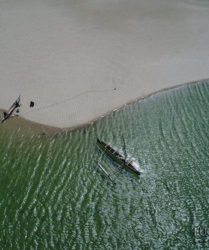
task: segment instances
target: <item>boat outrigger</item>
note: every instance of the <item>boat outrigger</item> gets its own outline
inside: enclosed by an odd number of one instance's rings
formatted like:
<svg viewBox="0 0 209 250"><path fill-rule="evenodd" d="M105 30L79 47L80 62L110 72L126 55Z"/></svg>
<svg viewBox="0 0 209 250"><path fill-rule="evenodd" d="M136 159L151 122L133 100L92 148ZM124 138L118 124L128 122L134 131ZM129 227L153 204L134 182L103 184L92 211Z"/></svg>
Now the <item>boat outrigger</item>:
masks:
<svg viewBox="0 0 209 250"><path fill-rule="evenodd" d="M110 157L112 159L117 163L124 167L129 171L132 173L137 174L135 175L140 175L140 172L137 170L135 168L132 164L126 161L124 157L117 152L111 147L107 144L99 139L97 139L97 144L102 151L106 153L106 155Z"/></svg>
<svg viewBox="0 0 209 250"><path fill-rule="evenodd" d="M3 112L4 117L3 118L1 122L2 123L8 119L9 117L10 119L10 117L13 113L16 108L20 107L20 95L17 99L12 105L8 111L9 112Z"/></svg>
<svg viewBox="0 0 209 250"><path fill-rule="evenodd" d="M105 176L109 178L110 181L114 184L116 184L114 180L113 180L108 172L102 167L100 163L98 163L98 166L102 171L105 175Z"/></svg>

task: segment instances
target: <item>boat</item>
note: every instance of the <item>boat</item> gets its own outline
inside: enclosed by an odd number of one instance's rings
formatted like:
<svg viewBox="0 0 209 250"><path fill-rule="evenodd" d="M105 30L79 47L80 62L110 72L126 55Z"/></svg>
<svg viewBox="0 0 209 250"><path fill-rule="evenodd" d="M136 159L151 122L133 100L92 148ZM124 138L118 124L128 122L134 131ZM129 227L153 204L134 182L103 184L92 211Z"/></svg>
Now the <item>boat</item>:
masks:
<svg viewBox="0 0 209 250"><path fill-rule="evenodd" d="M10 117L13 113L16 108L20 107L20 95L17 99L12 105L8 111L9 112L3 112L4 117L3 118L1 122L2 123L8 119L9 117L10 119Z"/></svg>
<svg viewBox="0 0 209 250"><path fill-rule="evenodd" d="M97 138L97 144L100 149L109 157L117 163L123 167L130 172L136 174L137 176L141 174L140 173L131 163L127 162L125 158L117 152L110 146L103 141Z"/></svg>

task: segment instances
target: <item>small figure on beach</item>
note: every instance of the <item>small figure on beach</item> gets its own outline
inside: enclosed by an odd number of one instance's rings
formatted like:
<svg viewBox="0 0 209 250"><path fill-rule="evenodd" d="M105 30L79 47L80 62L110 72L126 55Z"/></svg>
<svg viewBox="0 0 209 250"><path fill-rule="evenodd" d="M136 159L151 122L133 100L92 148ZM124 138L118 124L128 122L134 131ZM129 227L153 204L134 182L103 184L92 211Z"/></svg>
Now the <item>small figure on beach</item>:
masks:
<svg viewBox="0 0 209 250"><path fill-rule="evenodd" d="M34 107L34 102L32 101L30 101L30 107Z"/></svg>

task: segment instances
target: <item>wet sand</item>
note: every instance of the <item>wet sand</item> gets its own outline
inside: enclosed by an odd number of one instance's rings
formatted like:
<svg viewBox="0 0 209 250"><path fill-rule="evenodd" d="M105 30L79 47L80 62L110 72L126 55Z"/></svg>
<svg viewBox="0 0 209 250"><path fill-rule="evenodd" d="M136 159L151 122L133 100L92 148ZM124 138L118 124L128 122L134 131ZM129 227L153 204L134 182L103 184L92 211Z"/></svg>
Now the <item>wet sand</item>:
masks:
<svg viewBox="0 0 209 250"><path fill-rule="evenodd" d="M62 0L58 2L54 0L37 1L27 0L0 1L0 102L0 108L7 109L20 93L22 98L21 117L39 123L60 128L80 126L126 103L154 92L179 84L208 77L209 55L209 31L208 27L209 19L209 2L205 1L186 0L182 1L178 0L172 1L159 0L141 1L135 0L113 1L72 1ZM29 103L32 99L35 103L35 108L29 108Z"/></svg>

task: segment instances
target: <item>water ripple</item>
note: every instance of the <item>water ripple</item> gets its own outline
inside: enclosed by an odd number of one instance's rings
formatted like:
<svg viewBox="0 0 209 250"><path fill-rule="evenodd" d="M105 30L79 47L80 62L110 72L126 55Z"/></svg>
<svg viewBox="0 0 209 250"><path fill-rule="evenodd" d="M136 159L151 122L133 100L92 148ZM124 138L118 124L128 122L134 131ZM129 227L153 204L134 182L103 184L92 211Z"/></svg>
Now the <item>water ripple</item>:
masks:
<svg viewBox="0 0 209 250"><path fill-rule="evenodd" d="M0 245L5 249L128 249L195 248L192 230L194 226L208 227L207 223L209 203L208 193L209 145L208 125L209 119L209 83L205 81L199 84L184 86L164 93L160 93L133 105L126 105L123 110L113 113L87 128L83 128L74 132L64 132L56 135L38 136L34 134L28 135L22 129L12 130L2 125L0 136L1 144L0 155ZM95 144L97 136L109 143L123 155L127 153L128 159L133 161L142 173L138 180L124 170L102 155ZM116 182L115 186L106 178L97 166L98 160Z"/></svg>

